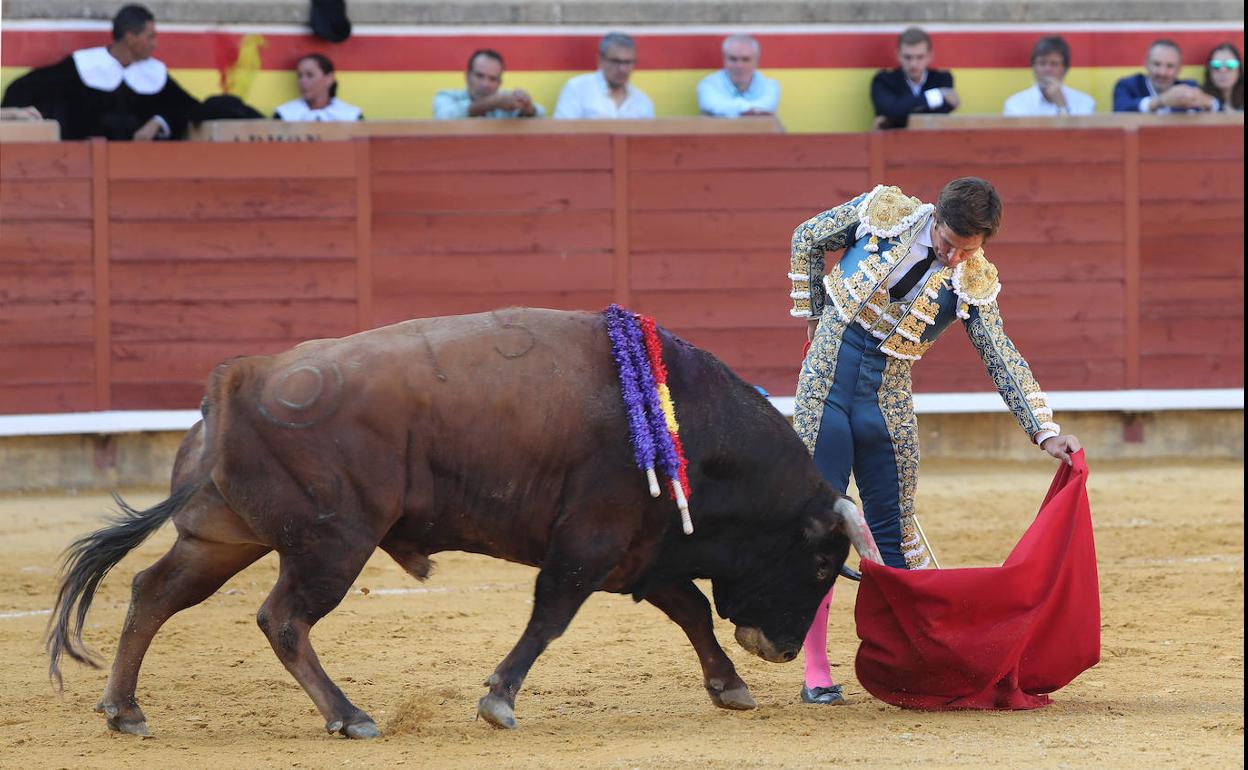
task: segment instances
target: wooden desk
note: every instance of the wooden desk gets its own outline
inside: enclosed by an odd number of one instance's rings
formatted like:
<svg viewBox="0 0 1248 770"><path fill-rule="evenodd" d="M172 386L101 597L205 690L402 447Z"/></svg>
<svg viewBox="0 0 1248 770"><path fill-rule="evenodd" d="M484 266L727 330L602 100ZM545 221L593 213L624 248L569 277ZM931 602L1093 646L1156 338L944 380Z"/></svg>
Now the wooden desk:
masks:
<svg viewBox="0 0 1248 770"><path fill-rule="evenodd" d="M208 121L193 129L190 138L195 140L223 142L279 142L340 141L367 136L583 134L589 133L633 134L750 134L783 132L783 127L774 116L750 116L734 119L699 117L661 118L646 120L614 120L496 119L332 122L288 122L269 120L234 120Z"/></svg>
<svg viewBox="0 0 1248 770"><path fill-rule="evenodd" d="M1141 126L1244 125L1244 112L1225 112L1219 113L1174 114L1100 113L1090 115L1039 117L1009 117L997 115L916 114L910 116L908 125L910 130L951 130L1017 128L1132 128Z"/></svg>
<svg viewBox="0 0 1248 770"><path fill-rule="evenodd" d="M23 120L0 120L0 142L55 142L60 140L60 124L54 120L29 121Z"/></svg>

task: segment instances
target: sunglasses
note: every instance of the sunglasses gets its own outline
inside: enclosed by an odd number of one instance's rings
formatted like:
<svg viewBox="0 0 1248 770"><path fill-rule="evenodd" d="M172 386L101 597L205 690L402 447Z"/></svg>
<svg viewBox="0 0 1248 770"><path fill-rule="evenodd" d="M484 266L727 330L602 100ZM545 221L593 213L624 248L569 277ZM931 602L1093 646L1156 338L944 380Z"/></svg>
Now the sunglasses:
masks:
<svg viewBox="0 0 1248 770"><path fill-rule="evenodd" d="M1215 60L1217 59L1209 61L1208 66L1214 70L1219 70L1226 69L1232 71L1236 70L1240 68L1240 61L1232 59L1224 60Z"/></svg>

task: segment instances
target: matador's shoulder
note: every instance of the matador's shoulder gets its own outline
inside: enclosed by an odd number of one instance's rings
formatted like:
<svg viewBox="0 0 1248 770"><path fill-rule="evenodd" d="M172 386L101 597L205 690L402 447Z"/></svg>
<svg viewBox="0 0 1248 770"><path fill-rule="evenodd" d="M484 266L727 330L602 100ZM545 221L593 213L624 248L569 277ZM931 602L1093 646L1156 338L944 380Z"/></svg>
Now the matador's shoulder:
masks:
<svg viewBox="0 0 1248 770"><path fill-rule="evenodd" d="M986 305L995 301L1001 289L997 268L986 259L981 248L954 269L952 280L953 287L960 301L970 305Z"/></svg>
<svg viewBox="0 0 1248 770"><path fill-rule="evenodd" d="M859 220L871 233L879 238L892 238L899 235L931 213L934 207L904 193L899 187L878 185L858 203L857 212Z"/></svg>

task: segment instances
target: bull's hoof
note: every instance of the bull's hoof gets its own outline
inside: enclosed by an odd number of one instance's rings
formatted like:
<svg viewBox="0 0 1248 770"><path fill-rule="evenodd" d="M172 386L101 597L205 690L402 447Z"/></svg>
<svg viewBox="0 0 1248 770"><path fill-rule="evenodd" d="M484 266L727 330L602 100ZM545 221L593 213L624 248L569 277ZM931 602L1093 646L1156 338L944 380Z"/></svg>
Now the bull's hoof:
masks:
<svg viewBox="0 0 1248 770"><path fill-rule="evenodd" d="M95 712L104 714L106 718L106 724L109 730L118 732L146 737L150 735L145 718L136 705L129 711L132 713L124 713L116 706L101 700L94 708Z"/></svg>
<svg viewBox="0 0 1248 770"><path fill-rule="evenodd" d="M720 708L735 710L751 710L756 708L757 704L747 687L743 686L719 692L707 688L713 703Z"/></svg>
<svg viewBox="0 0 1248 770"><path fill-rule="evenodd" d="M484 719L495 727L506 729L515 729L517 725L513 708L500 696L490 693L480 699L478 706L478 716Z"/></svg>
<svg viewBox="0 0 1248 770"><path fill-rule="evenodd" d="M372 739L380 737L381 733L372 719L364 716L349 724L344 724L343 720L337 720L327 723L326 728L327 732L331 734L338 733L352 739Z"/></svg>

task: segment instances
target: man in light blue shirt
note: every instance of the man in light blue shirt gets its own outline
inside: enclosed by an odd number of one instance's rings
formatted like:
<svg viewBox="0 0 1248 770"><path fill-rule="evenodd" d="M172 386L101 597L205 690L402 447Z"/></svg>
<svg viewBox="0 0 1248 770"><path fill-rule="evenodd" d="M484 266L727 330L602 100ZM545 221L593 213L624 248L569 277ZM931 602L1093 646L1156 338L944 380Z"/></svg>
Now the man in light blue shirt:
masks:
<svg viewBox="0 0 1248 770"><path fill-rule="evenodd" d="M508 91L500 90L504 65L500 53L490 49L483 49L473 52L469 59L466 74L466 89L446 89L438 91L433 100L433 117L439 120L453 120L479 117L503 119L512 118L543 117L545 113L541 105L534 103L528 93L520 89Z"/></svg>
<svg viewBox="0 0 1248 770"><path fill-rule="evenodd" d="M743 115L771 115L777 111L780 97L780 87L777 82L766 77L757 71L761 46L753 36L737 33L726 38L722 45L724 68L700 80L697 90L699 108L702 114L719 117L739 117Z"/></svg>

